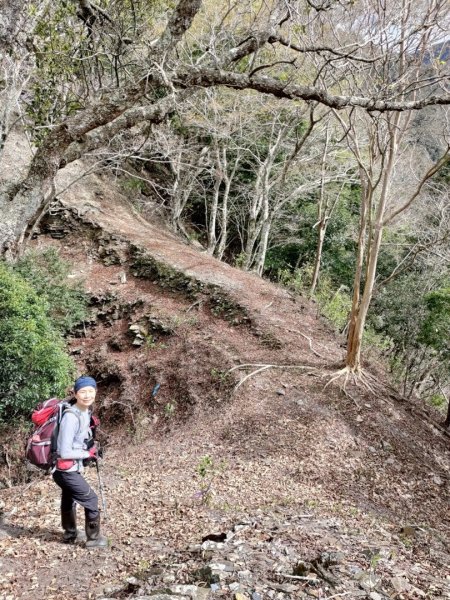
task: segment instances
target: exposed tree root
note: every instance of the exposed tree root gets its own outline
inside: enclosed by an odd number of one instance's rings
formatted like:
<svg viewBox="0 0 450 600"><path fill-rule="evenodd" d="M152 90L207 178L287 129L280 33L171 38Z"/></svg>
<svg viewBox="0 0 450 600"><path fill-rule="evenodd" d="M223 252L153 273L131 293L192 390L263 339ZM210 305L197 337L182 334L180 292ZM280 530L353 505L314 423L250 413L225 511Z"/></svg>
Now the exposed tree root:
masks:
<svg viewBox="0 0 450 600"><path fill-rule="evenodd" d="M388 393L382 385L378 383L374 376L364 370L354 371L348 365L332 374L331 377L325 385L323 389L325 390L331 383L339 382L339 386L343 393L353 400L354 403L358 406L356 401L348 392L346 388L349 382L358 387L362 387L372 395L384 394Z"/></svg>
<svg viewBox="0 0 450 600"><path fill-rule="evenodd" d="M265 364L241 364L231 368L226 374L229 374L236 370L243 369L254 368L254 370L249 373L242 379L237 383L233 390L234 392L247 380L251 377L259 373L271 368L280 369L311 369L311 365L287 365ZM320 373L317 369L313 368L310 372L306 373L306 375L320 375Z"/></svg>
<svg viewBox="0 0 450 600"><path fill-rule="evenodd" d="M287 330L298 335L299 335L308 341L309 345L309 347L312 353L322 359L326 360L326 357L321 354L315 350L312 346L312 338L303 333L298 330L294 329L289 329Z"/></svg>

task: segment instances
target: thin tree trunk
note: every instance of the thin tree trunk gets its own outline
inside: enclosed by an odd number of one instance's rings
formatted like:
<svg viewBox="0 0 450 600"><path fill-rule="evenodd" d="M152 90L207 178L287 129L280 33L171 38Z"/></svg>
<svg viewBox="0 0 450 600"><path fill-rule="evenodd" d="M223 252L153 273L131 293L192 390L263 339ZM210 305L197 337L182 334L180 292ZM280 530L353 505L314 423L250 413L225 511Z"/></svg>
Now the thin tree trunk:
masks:
<svg viewBox="0 0 450 600"><path fill-rule="evenodd" d="M220 189L223 179L220 173L220 169L219 164L217 164L215 181L208 223L207 238L207 253L213 256L217 243L216 231Z"/></svg>
<svg viewBox="0 0 450 600"><path fill-rule="evenodd" d="M260 237L260 241L257 255L255 261L255 270L258 275L261 276L263 275L264 268L268 245L269 236L272 222L271 219L267 219L263 224Z"/></svg>
<svg viewBox="0 0 450 600"><path fill-rule="evenodd" d="M313 276L310 290L310 294L314 294L318 282L321 263L322 252L327 226L328 219L326 214L327 212L327 201L325 197L325 177L326 161L328 152L329 138L329 126L327 124L325 141L322 155L321 170L320 195L318 205L318 237L315 261Z"/></svg>
<svg viewBox="0 0 450 600"><path fill-rule="evenodd" d="M228 231L228 204L232 180L237 169L239 159L237 159L233 168L232 173L228 176L228 166L226 152L226 148L223 149L223 175L225 183L225 187L222 198L222 204L220 222L220 238L216 256L221 260L222 260L226 247Z"/></svg>
<svg viewBox="0 0 450 600"><path fill-rule="evenodd" d="M318 283L321 264L322 253L326 232L328 220L326 219L322 219L319 224L318 229L318 237L314 268L313 276L310 291L311 294L314 294L316 288Z"/></svg>

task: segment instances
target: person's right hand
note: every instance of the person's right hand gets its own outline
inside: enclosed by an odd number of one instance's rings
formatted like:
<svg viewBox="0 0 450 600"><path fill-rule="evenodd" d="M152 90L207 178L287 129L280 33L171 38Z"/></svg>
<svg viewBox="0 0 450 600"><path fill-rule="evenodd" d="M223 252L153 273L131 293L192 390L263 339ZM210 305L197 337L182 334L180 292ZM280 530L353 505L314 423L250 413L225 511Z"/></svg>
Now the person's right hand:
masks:
<svg viewBox="0 0 450 600"><path fill-rule="evenodd" d="M97 448L94 444L89 450L89 458L88 456L85 460L85 463L88 464L96 462L98 459L98 455Z"/></svg>

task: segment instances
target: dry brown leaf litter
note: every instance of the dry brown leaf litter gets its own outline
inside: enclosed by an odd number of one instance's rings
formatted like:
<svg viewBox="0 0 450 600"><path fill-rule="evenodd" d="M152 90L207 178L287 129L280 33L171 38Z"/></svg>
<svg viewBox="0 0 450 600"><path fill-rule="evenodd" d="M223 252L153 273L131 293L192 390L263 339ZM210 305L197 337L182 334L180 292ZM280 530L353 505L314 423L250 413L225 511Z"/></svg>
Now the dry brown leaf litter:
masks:
<svg viewBox="0 0 450 600"><path fill-rule="evenodd" d="M356 568L368 568L367 550L382 549L377 569L385 578L404 577L428 598L449 597L449 456L447 440L427 422L413 418L404 405L386 396L374 397L355 388L359 406L333 388L323 391L324 380L297 372L266 371L251 378L230 397L230 388L219 383L222 372L239 363L285 364L306 363L323 369L340 360L341 352L327 327L317 322L314 306L292 302L289 296L250 275L238 274L245 284L241 292L259 334L214 317L203 303L192 309L192 301L160 289L157 284L128 276L127 285L116 284L123 266L105 267L92 259L91 245L51 242L76 263L90 283L92 293L114 292L123 303L143 299L145 310L174 325L175 334L157 348L129 348L112 352L107 342L115 335L123 344L130 321L140 318L139 312L113 323L100 324L72 344L81 348L80 362L109 357L127 377L133 422L125 410L123 419L137 428L134 437L114 426L103 469L109 516L104 529L112 541L110 552L96 552L59 543L58 491L51 480L37 477L29 484L1 491L5 514L0 534L0 598L90 598L101 592L105 584L120 581L151 563L163 563L212 532L227 531L241 521L254 523L245 533L250 562L263 579L275 567L270 555L283 549L293 560L313 558L318 552L341 550L345 555L341 576L352 578ZM195 263L186 248L158 232L146 239L138 232L144 244L148 238L158 251L189 261L189 269L202 268L204 277L219 278L226 287L228 271L203 257ZM202 504L204 483L198 473L199 463L206 454L215 462L206 505ZM137 224L122 214L121 233L132 236ZM111 385L102 404L125 401ZM162 384L160 394L152 401L149 394L156 379ZM164 408L169 401L177 403L173 417L165 415ZM412 538L401 534L401 527L414 525ZM406 598L390 587L393 598ZM96 486L95 471L87 474ZM406 597L421 597L417 591Z"/></svg>

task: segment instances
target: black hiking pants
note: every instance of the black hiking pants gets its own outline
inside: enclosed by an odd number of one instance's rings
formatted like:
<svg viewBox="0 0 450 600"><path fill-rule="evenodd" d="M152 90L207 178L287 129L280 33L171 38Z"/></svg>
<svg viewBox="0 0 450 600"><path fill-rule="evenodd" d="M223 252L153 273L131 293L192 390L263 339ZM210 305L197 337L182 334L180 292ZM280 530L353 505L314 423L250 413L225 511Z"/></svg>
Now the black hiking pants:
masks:
<svg viewBox="0 0 450 600"><path fill-rule="evenodd" d="M98 496L79 472L70 472L54 471L53 478L56 483L62 490L61 501L61 512L70 512L74 507L75 502L83 507L85 511L86 521L91 522L95 521L99 518L98 501Z"/></svg>

